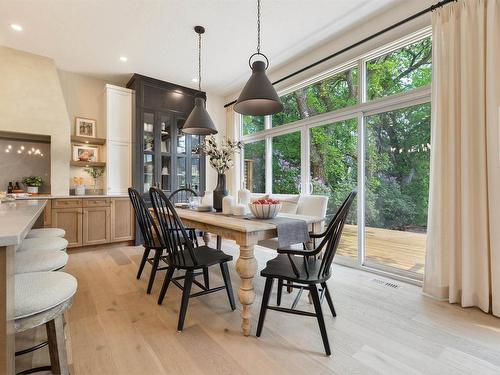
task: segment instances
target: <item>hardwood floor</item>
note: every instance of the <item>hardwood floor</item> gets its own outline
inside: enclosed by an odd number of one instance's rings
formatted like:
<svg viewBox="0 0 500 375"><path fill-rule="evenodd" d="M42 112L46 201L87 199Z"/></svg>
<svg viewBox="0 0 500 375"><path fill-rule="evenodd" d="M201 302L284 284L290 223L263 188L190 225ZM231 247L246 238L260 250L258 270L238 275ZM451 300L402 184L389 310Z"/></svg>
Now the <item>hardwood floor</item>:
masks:
<svg viewBox="0 0 500 375"><path fill-rule="evenodd" d="M179 288L170 287L162 307L156 304L164 273L159 273L151 296L145 293L150 267L146 266L142 279L138 281L135 276L142 251L137 247L110 247L70 251L70 259L66 271L77 277L79 284L74 304L67 314L67 335L72 374L297 374L459 374L500 375L500 320L475 309L466 309L424 297L417 286L397 282L398 289L383 285L390 279L337 265L329 283L338 316L334 319L324 304L324 311L333 355L326 358L315 318L286 315L269 310L261 339L254 336L264 283L260 276L255 279L257 298L253 307L252 337L245 337L241 335L239 311L231 312L225 291L191 299L183 333L176 333L177 320L181 294ZM29 366L48 363L48 351L44 350L17 359L18 371ZM41 330L17 336L17 348L22 347L35 339L43 340L45 333ZM256 254L260 268L275 254L258 247ZM217 267L211 270L211 285L223 285L220 271ZM233 262L229 264L235 292L239 283ZM233 242L224 242L224 250L236 256L237 252ZM305 294L301 301L301 308L312 309ZM282 304L290 305L294 296L285 293ZM274 290L272 302L277 298Z"/></svg>
<svg viewBox="0 0 500 375"><path fill-rule="evenodd" d="M426 234L413 232L392 230L370 227L366 227L365 239L366 245L366 259L379 264L417 273L423 275L425 262ZM358 239L357 226L351 225L346 225L343 236L339 245L338 254L349 257L357 258L358 248Z"/></svg>

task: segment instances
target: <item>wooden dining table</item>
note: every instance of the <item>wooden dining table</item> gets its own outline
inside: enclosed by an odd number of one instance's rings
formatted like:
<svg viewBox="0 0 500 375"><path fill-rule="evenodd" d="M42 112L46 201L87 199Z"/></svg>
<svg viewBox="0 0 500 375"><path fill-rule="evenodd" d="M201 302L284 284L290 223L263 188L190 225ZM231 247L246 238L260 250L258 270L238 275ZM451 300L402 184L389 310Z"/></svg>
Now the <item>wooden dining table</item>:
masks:
<svg viewBox="0 0 500 375"><path fill-rule="evenodd" d="M251 220L231 215L213 212L200 212L188 209L177 209L177 213L186 227L192 227L200 230L204 232L204 242L208 245L210 238L210 234L214 234L226 239L234 240L239 246L239 256L236 263L236 270L240 278L240 284L238 292L238 298L242 306L241 315L242 322L241 326L243 334L247 337L250 333L251 327L251 308L256 296L253 284L253 280L257 271L257 261L254 255L254 249L259 241L278 237L277 230L275 225L265 220ZM279 214L278 217L284 217L303 220L307 222L310 232L318 233L324 218L313 216L290 214ZM313 245L309 242L308 247Z"/></svg>

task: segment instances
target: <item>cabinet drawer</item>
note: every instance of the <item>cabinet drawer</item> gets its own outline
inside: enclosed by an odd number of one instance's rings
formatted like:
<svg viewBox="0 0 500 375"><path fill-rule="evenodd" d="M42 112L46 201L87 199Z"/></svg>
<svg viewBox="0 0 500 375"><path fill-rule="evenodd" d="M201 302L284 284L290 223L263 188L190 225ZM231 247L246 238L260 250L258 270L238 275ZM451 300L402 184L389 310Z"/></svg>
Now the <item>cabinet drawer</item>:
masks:
<svg viewBox="0 0 500 375"><path fill-rule="evenodd" d="M82 199L54 199L52 203L52 208L77 208L82 207Z"/></svg>
<svg viewBox="0 0 500 375"><path fill-rule="evenodd" d="M90 198L86 199L83 199L83 207L103 207L110 206L111 204L111 199L107 198Z"/></svg>

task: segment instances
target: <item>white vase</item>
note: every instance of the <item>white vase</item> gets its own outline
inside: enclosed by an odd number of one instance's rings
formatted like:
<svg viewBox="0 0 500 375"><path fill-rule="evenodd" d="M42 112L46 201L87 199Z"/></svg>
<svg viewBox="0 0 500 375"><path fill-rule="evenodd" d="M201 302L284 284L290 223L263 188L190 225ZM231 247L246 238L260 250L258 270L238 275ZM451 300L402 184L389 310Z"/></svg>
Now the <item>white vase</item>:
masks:
<svg viewBox="0 0 500 375"><path fill-rule="evenodd" d="M38 187L31 186L27 186L27 193L32 194L38 194Z"/></svg>

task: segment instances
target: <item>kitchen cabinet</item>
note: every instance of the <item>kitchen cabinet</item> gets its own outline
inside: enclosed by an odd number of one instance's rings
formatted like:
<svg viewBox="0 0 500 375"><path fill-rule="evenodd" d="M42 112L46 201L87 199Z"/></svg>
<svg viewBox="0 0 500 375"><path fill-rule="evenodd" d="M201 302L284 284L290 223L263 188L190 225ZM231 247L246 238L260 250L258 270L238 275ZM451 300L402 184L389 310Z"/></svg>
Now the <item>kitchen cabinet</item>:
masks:
<svg viewBox="0 0 500 375"><path fill-rule="evenodd" d="M110 206L97 206L91 207L83 208L83 223L82 221L83 229L83 246L110 243L111 234L110 211Z"/></svg>
<svg viewBox="0 0 500 375"><path fill-rule="evenodd" d="M68 248L94 245L133 240L135 236L135 218L133 209L128 198L112 198L91 197L87 198L73 198L55 199L51 200L51 218L52 226L66 230L65 238L69 241Z"/></svg>
<svg viewBox="0 0 500 375"><path fill-rule="evenodd" d="M135 112L133 130L134 159L133 186L142 193L145 200L149 204L149 187L158 186L167 194L180 188L189 187L202 194L205 190L205 156L200 154L198 147L203 140L203 136L195 135L187 135L182 132L182 128L187 117L194 106L194 99L196 95L205 95L205 93L178 85L139 75L135 73L126 87L135 90Z"/></svg>
<svg viewBox="0 0 500 375"><path fill-rule="evenodd" d="M112 200L111 207L111 242L128 241L134 239L135 227L135 218L133 208L130 202L129 198L116 198Z"/></svg>
<svg viewBox="0 0 500 375"><path fill-rule="evenodd" d="M105 86L105 93L104 97L106 113L106 132L107 138L106 153L107 159L106 184L107 194L126 194L128 189L132 184L132 128L133 114L134 94L133 90L108 84Z"/></svg>
<svg viewBox="0 0 500 375"><path fill-rule="evenodd" d="M82 221L83 209L80 207L72 207L68 208L52 208L52 227L64 229L66 233L65 238L69 241L68 248L83 246L83 219ZM52 205L55 207L59 205Z"/></svg>

